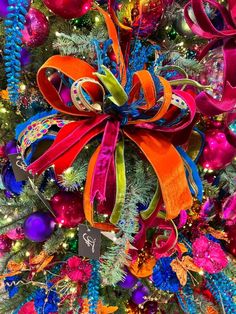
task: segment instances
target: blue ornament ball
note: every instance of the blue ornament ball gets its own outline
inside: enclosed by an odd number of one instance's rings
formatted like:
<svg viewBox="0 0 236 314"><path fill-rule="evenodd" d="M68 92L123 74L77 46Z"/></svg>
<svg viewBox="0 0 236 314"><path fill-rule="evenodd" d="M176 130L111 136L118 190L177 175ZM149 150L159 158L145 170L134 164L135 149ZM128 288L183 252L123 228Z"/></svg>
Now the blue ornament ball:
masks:
<svg viewBox="0 0 236 314"><path fill-rule="evenodd" d="M4 186L7 191L9 191L15 195L20 195L22 191L25 184L25 181L21 181L17 182L14 175L12 167L10 163L8 163L3 167L2 174L2 181Z"/></svg>
<svg viewBox="0 0 236 314"><path fill-rule="evenodd" d="M56 224L54 220L52 215L50 213L42 212L37 211L28 216L24 223L23 228L24 233L26 238L27 238L32 241L37 242L43 242L47 240L52 234L54 230Z"/></svg>

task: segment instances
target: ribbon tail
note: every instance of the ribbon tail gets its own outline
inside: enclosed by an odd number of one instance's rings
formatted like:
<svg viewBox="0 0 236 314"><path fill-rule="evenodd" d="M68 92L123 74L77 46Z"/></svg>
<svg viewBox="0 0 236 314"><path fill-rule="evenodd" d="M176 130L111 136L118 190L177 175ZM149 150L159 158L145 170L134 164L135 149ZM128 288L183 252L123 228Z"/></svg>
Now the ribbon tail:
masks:
<svg viewBox="0 0 236 314"><path fill-rule="evenodd" d="M196 165L188 155L181 147L176 147L177 150L183 158L187 174L189 184L192 194L196 196L200 201L202 201L203 195L203 187L201 179L199 175L198 170Z"/></svg>
<svg viewBox="0 0 236 314"><path fill-rule="evenodd" d="M104 201L106 193L106 186L108 174L109 169L113 154L114 154L119 133L119 129L120 123L119 121L108 121L105 127L104 133L99 154L95 165L91 189L91 202L93 202L96 197L100 201Z"/></svg>
<svg viewBox="0 0 236 314"><path fill-rule="evenodd" d="M172 219L178 216L181 210L188 209L192 206L192 199L185 173L184 165L182 159L172 144L158 134L152 134L147 130L137 128L134 133L126 127L125 133L142 151L152 166L158 178L160 185L164 202L166 207L167 219Z"/></svg>
<svg viewBox="0 0 236 314"><path fill-rule="evenodd" d="M91 158L89 162L87 173L87 177L83 196L84 194L83 203L84 207L84 211L86 219L90 224L92 226L101 230L106 231L117 231L117 229L112 224L108 223L98 223L94 221L94 213L93 204L90 199L90 195L94 170L95 165L101 148L101 146L98 146Z"/></svg>
<svg viewBox="0 0 236 314"><path fill-rule="evenodd" d="M105 115L101 115L95 118L76 122L69 124L64 127L59 131L58 135L64 132L64 128L67 129L71 129L70 133L67 137L63 137L61 141L57 142L50 147L43 155L29 166L28 165L27 171L29 171L33 174L40 174L50 166L60 157L81 139L90 129L95 127L103 122L108 117Z"/></svg>
<svg viewBox="0 0 236 314"><path fill-rule="evenodd" d="M154 195L147 209L141 212L140 214L142 218L142 219L146 220L147 219L153 214L156 209L158 203L159 203L161 196L159 184L157 182L157 187Z"/></svg>
<svg viewBox="0 0 236 314"><path fill-rule="evenodd" d="M115 205L113 209L112 214L110 218L110 222L115 225L119 222L121 216L121 212L124 205L125 200L126 188L126 175L125 170L124 149L124 139L118 143L116 150L116 154L115 158L116 164L116 200Z"/></svg>

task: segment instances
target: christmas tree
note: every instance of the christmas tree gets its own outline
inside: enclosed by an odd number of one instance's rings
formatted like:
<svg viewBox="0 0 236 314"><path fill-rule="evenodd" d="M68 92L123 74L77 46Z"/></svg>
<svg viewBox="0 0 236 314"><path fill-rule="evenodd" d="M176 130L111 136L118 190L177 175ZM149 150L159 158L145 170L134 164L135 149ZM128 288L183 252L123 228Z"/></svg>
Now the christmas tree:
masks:
<svg viewBox="0 0 236 314"><path fill-rule="evenodd" d="M1 187L0 194L0 267L1 289L0 314L68 314L143 313L236 314L236 284L235 280L236 230L236 84L234 67L236 52L236 4L234 0L98 0L70 0L64 1L42 0L0 0L0 35L1 39L0 88Z"/></svg>

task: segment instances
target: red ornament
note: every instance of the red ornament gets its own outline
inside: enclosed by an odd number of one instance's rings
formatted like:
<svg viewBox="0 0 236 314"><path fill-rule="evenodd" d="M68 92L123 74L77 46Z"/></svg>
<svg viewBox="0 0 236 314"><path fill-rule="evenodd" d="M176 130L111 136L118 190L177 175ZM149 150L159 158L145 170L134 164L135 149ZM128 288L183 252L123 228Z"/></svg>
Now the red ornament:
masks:
<svg viewBox="0 0 236 314"><path fill-rule="evenodd" d="M23 43L29 47L37 47L43 44L47 38L49 33L49 23L45 15L40 11L34 8L31 8L26 16L26 20L25 27L22 31L22 39Z"/></svg>
<svg viewBox="0 0 236 314"><path fill-rule="evenodd" d="M75 192L63 192L65 191L57 193L53 196L50 202L52 209L54 212L56 216L55 221L59 224L66 228L73 228L84 221L85 218L83 208L83 201L82 194L78 192L74 193Z"/></svg>
<svg viewBox="0 0 236 314"><path fill-rule="evenodd" d="M75 0L43 0L44 4L55 14L65 19L79 18L80 17L87 13L90 9L91 8L92 0L79 0L81 1Z"/></svg>

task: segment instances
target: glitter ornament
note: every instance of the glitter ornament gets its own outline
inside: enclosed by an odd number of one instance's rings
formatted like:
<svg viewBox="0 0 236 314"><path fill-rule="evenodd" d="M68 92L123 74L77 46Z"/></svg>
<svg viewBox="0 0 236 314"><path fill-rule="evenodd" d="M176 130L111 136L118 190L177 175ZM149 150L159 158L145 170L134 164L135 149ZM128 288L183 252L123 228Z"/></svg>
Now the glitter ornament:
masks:
<svg viewBox="0 0 236 314"><path fill-rule="evenodd" d="M175 17L173 24L174 29L176 30L178 34L185 37L190 38L195 36L193 32L192 32L185 19L184 16L183 10L179 10L181 11L176 12Z"/></svg>
<svg viewBox="0 0 236 314"><path fill-rule="evenodd" d="M29 47L37 47L43 44L46 40L49 34L49 23L46 17L42 12L37 9L33 8L31 8L26 16L26 22L25 27L22 31L22 40L25 45Z"/></svg>
<svg viewBox="0 0 236 314"><path fill-rule="evenodd" d="M165 9L165 5L163 0L146 0L142 1L136 0L132 0L130 1L126 1L119 6L118 7L117 14L120 21L125 25L132 27L135 36L142 37L146 37L150 35L155 31L159 24L162 18Z"/></svg>
<svg viewBox="0 0 236 314"><path fill-rule="evenodd" d="M206 169L215 170L219 170L224 168L231 163L231 162L236 155L236 148L229 143L224 131L216 129L206 131L205 136L205 145L201 156L199 162L202 167Z"/></svg>
<svg viewBox="0 0 236 314"><path fill-rule="evenodd" d="M91 8L92 0L79 0L81 1L73 0L56 0L58 1L52 0L43 0L44 4L55 14L65 19L79 18L80 17L87 13L90 9Z"/></svg>
<svg viewBox="0 0 236 314"><path fill-rule="evenodd" d="M54 230L55 224L55 222L51 214L43 212L38 211L30 215L25 221L23 226L23 230L26 237L30 240L36 242L43 242L47 240L50 237Z"/></svg>
<svg viewBox="0 0 236 314"><path fill-rule="evenodd" d="M206 57L201 62L203 66L203 71L201 71L200 77L196 79L200 80L200 83L204 85L210 85L212 89L207 91L212 97L219 100L221 98L224 86L224 76L223 72L224 66L223 55L222 48L216 48L208 53Z"/></svg>
<svg viewBox="0 0 236 314"><path fill-rule="evenodd" d="M77 193L71 192L66 192L62 191L64 192L59 192L53 196L50 202L52 209L56 216L56 222L66 228L72 228L83 222L85 218L83 208L83 203L82 194L78 192Z"/></svg>

